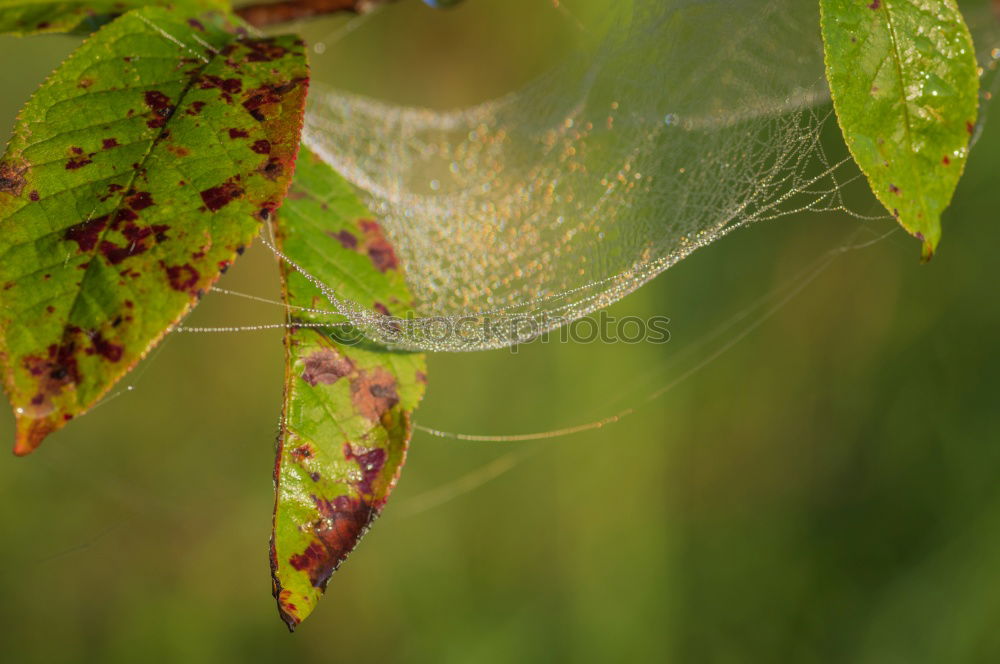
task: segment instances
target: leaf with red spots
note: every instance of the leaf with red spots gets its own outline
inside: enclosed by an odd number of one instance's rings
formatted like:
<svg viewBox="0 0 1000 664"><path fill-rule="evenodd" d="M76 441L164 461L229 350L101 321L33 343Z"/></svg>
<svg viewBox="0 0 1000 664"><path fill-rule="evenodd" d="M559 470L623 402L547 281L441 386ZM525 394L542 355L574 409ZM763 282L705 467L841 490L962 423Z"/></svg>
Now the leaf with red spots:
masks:
<svg viewBox="0 0 1000 664"><path fill-rule="evenodd" d="M50 77L23 109L0 168L0 337L5 388L17 415L16 453L29 453L44 437L96 403L199 299L284 198L298 149L308 72L302 43L294 37L245 39L221 15L207 15L194 22L166 9L152 7L128 13L94 34ZM265 156L254 150L260 140L271 148ZM230 139L232 128L243 133Z"/></svg>
<svg viewBox="0 0 1000 664"><path fill-rule="evenodd" d="M302 274L283 263L282 279L292 327L286 332L286 377L284 414L274 470L276 493L271 553L274 592L282 618L291 629L312 612L332 575L380 512L398 478L411 432L410 415L422 396L426 379L424 356L378 348L347 327L313 327L331 321L331 315L315 313L331 307L321 291ZM304 148L291 192L273 227L283 254L342 297L367 307L405 316L412 301L388 240L347 183Z"/></svg>
<svg viewBox="0 0 1000 664"><path fill-rule="evenodd" d="M940 216L949 204L963 170L977 115L979 82L973 42L955 0L820 0L827 76L837 117L851 154L865 175L876 197L906 230L921 241L923 260L931 258L941 237Z"/></svg>
<svg viewBox="0 0 1000 664"><path fill-rule="evenodd" d="M141 2L133 0L87 0L83 1L61 0L0 0L0 34L6 33L20 35L67 32L85 34L95 30L127 11L147 6L171 7L194 14L206 10L227 11L230 3L225 0L155 0L151 2Z"/></svg>

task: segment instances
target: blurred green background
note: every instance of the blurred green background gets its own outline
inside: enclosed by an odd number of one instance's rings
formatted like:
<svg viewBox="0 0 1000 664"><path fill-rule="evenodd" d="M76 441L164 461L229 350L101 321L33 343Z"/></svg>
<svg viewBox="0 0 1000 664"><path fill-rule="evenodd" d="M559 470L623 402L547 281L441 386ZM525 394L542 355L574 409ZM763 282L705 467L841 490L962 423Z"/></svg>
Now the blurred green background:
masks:
<svg viewBox="0 0 1000 664"><path fill-rule="evenodd" d="M918 265L918 244L899 232L867 249L847 253L744 340L659 399L611 427L545 442L514 444L462 443L416 433L402 480L383 517L331 582L326 599L294 636L284 631L271 598L267 559L273 445L281 393L282 353L279 331L223 335L173 334L115 397L23 459L0 456L0 643L4 662L608 662L1000 662L1000 284L998 190L1000 183L1000 109L996 104L945 222L945 239L931 265ZM634 404L713 352L703 341L718 325L774 289L794 284L805 268L862 224L844 215L810 215L757 225L699 252L613 308L611 314L670 315L672 339L667 345L533 344L511 351L430 357L430 388L416 420L429 427L475 433L516 433L579 424ZM316 63L320 80L400 101L441 106L476 101L518 87L574 39L574 21L547 0L475 0L452 12L436 12L406 0L360 22L331 17L308 27L308 38L327 47ZM21 103L76 43L70 38L0 39L0 119L5 138ZM207 325L275 322L278 310L211 294L188 322ZM275 297L277 276L272 256L255 248L225 277L225 287ZM731 340L751 322L748 317L720 337ZM12 420L4 411L0 431L11 440Z"/></svg>

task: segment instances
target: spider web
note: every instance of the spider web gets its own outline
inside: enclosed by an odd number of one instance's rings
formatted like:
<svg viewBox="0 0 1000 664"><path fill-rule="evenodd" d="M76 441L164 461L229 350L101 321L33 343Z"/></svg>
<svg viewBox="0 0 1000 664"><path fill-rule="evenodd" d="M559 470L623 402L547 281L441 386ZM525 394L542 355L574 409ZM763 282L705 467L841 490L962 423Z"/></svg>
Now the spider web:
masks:
<svg viewBox="0 0 1000 664"><path fill-rule="evenodd" d="M402 349L452 351L496 348L524 342L614 302L700 248L747 224L807 210L847 210L841 198L842 185L860 175L846 160L830 163L819 138L831 115L824 78L817 3L798 0L633 0L613 2L597 24L583 26L591 38L565 61L522 90L475 107L445 112L398 106L319 86L312 90L304 134L306 143L361 191L395 245L417 303L416 317L390 318L338 296L335 289L321 285L333 308L377 341ZM992 26L985 4L969 23Z"/></svg>

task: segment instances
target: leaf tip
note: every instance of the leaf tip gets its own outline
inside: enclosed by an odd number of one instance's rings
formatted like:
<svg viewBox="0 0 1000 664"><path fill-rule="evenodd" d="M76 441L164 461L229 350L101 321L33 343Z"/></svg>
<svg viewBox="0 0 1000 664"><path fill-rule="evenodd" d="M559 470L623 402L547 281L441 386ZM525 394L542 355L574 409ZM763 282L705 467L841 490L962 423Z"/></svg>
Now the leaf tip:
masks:
<svg viewBox="0 0 1000 664"><path fill-rule="evenodd" d="M289 632L290 633L294 633L297 627L301 621L287 613L279 607L279 614L282 620L285 624Z"/></svg>
<svg viewBox="0 0 1000 664"><path fill-rule="evenodd" d="M920 260L922 264L926 264L933 258L939 238L937 237L926 237L922 232L917 232L913 234L922 244Z"/></svg>
<svg viewBox="0 0 1000 664"><path fill-rule="evenodd" d="M935 249L930 243L924 242L922 247L921 256L921 263L925 264L929 262L933 257Z"/></svg>
<svg viewBox="0 0 1000 664"><path fill-rule="evenodd" d="M26 456L35 450L49 434L56 430L51 420L43 418L29 418L20 415L16 421L15 443L13 449L13 454L17 456Z"/></svg>
<svg viewBox="0 0 1000 664"><path fill-rule="evenodd" d="M298 615L298 610L295 604L292 604L289 599L290 591L281 589L276 579L274 581L275 597L280 618L284 622L290 633L294 633L296 629L303 619L303 617Z"/></svg>

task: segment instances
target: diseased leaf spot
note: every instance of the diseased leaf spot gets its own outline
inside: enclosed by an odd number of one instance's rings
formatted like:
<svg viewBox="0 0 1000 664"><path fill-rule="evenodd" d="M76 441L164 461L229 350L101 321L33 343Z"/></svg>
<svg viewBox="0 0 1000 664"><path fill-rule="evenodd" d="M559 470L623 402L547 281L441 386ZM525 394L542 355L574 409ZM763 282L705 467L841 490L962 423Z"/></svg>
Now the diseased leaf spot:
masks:
<svg viewBox="0 0 1000 664"><path fill-rule="evenodd" d="M222 77L214 75L203 75L200 80L199 85L200 89L219 89L220 97L226 104L232 104L233 100L232 95L242 92L242 81L237 78L233 78L223 79Z"/></svg>
<svg viewBox="0 0 1000 664"><path fill-rule="evenodd" d="M258 154L269 154L271 151L271 145L269 141L265 139L262 139L255 142L251 147L252 151Z"/></svg>
<svg viewBox="0 0 1000 664"><path fill-rule="evenodd" d="M330 577L354 547L357 541L378 513L378 509L363 499L346 496L338 496L332 501L312 496L313 500L322 518L311 526L316 539L312 541L304 551L289 558L290 565L296 570L307 574L313 587L325 589Z"/></svg>
<svg viewBox="0 0 1000 664"><path fill-rule="evenodd" d="M330 232L329 233L332 237L340 242L341 245L346 249L355 250L358 245L358 241L355 235L346 230L342 230L336 233Z"/></svg>
<svg viewBox="0 0 1000 664"><path fill-rule="evenodd" d="M275 580L274 589L274 593L277 600L282 619L291 631L301 622L296 604L289 600L293 595L291 590L285 589L280 589L280 585ZM273 543L272 545L272 570L276 567L277 563L273 558Z"/></svg>
<svg viewBox="0 0 1000 664"><path fill-rule="evenodd" d="M102 149L107 150L114 148L119 146L117 139L113 137L109 138L102 139Z"/></svg>
<svg viewBox="0 0 1000 664"><path fill-rule="evenodd" d="M159 115L166 116L172 108L170 98L161 92L155 90L144 92L144 98L145 102L148 107Z"/></svg>
<svg viewBox="0 0 1000 664"><path fill-rule="evenodd" d="M259 220L263 221L267 221L271 216L276 208L275 208L274 204L269 202L263 206L257 211L256 216Z"/></svg>
<svg viewBox="0 0 1000 664"><path fill-rule="evenodd" d="M98 249L111 265L115 265L119 264L127 258L135 254L140 253L146 249L130 246L120 247L112 242L108 241L101 241Z"/></svg>
<svg viewBox="0 0 1000 664"><path fill-rule="evenodd" d="M44 417L52 411L51 397L58 395L69 385L79 383L80 378L76 356L77 344L75 338L81 335L80 327L68 326L65 330L61 344L49 344L45 358L27 354L22 361L22 365L37 381L37 393L31 398L32 415L36 417Z"/></svg>
<svg viewBox="0 0 1000 664"><path fill-rule="evenodd" d="M245 138L249 137L249 134L247 130L236 128L229 128L228 133L230 139Z"/></svg>
<svg viewBox="0 0 1000 664"><path fill-rule="evenodd" d="M161 92L153 90L145 92L144 97L145 103L153 112L157 116L147 122L147 126L151 128L159 128L164 126L168 118L174 110L170 98Z"/></svg>
<svg viewBox="0 0 1000 664"><path fill-rule="evenodd" d="M169 229L169 225L154 225L147 227L139 227L134 223L139 217L138 212L155 204L149 192L132 192L123 200L127 206L117 211L109 229L121 232L126 242L126 246L119 246L109 240L102 240L101 235L107 225L111 215L105 215L76 224L68 228L64 234L64 239L76 242L81 252L90 252L96 247L111 265L116 265L131 256L145 252L149 248L143 241L150 236L156 236L157 242L165 238L164 232ZM121 186L111 185L116 188L120 191Z"/></svg>
<svg viewBox="0 0 1000 664"><path fill-rule="evenodd" d="M133 224L126 224L124 229L122 229L122 233L128 241L134 244L141 242L151 235L155 238L157 242L163 242L166 238L166 231L170 230L170 226L163 224L154 224L151 226L140 227Z"/></svg>
<svg viewBox="0 0 1000 664"><path fill-rule="evenodd" d="M20 196L25 184L25 180L24 175L27 170L27 166L19 169L8 163L0 163L0 192Z"/></svg>
<svg viewBox="0 0 1000 664"><path fill-rule="evenodd" d="M352 362L332 349L322 349L304 358L305 367L301 376L309 384L314 387L318 384L330 385L353 372L354 366Z"/></svg>
<svg viewBox="0 0 1000 664"><path fill-rule="evenodd" d="M269 180L274 181L278 180L284 174L284 164L278 158L270 158L260 166L259 171L263 176Z"/></svg>
<svg viewBox="0 0 1000 664"><path fill-rule="evenodd" d="M168 280L172 289L183 292L193 292L200 276L199 271L189 264L177 265L169 266L161 263L166 271Z"/></svg>
<svg viewBox="0 0 1000 664"><path fill-rule="evenodd" d="M380 366L368 371L362 371L358 377L352 380L351 387L352 402L355 408L362 416L371 421L378 422L388 411L399 403L395 377L388 371Z"/></svg>
<svg viewBox="0 0 1000 664"><path fill-rule="evenodd" d="M356 453L349 443L345 442L343 446L343 453L346 459L355 461L361 470L362 476L360 480L354 484L356 489L365 496L371 496L374 492L374 484L385 463L386 457L386 451L378 447L369 449Z"/></svg>
<svg viewBox="0 0 1000 664"><path fill-rule="evenodd" d="M75 170L92 163L92 161L89 157L90 155L80 155L72 157L68 160L65 166L65 170ZM74 148L75 153L80 148Z"/></svg>
<svg viewBox="0 0 1000 664"><path fill-rule="evenodd" d="M104 215L99 217L76 224L68 228L65 233L64 239L77 242L80 252L90 252L96 245L101 233L107 224L110 215Z"/></svg>
<svg viewBox="0 0 1000 664"><path fill-rule="evenodd" d="M111 342L105 339L99 331L92 338L92 348L88 349L89 353L98 355L106 359L111 362L117 362L122 358L124 350L122 346Z"/></svg>
<svg viewBox="0 0 1000 664"><path fill-rule="evenodd" d="M143 210L155 204L154 203L150 192L136 192L128 196L126 200L127 204L134 210L139 211Z"/></svg>
<svg viewBox="0 0 1000 664"><path fill-rule="evenodd" d="M215 212L229 204L231 201L240 197L244 194L244 190L231 179L218 186L200 192L200 196L208 209Z"/></svg>
<svg viewBox="0 0 1000 664"><path fill-rule="evenodd" d="M228 78L230 79L225 79L218 83L218 87L225 92L231 94L237 94L242 91L242 80L235 78Z"/></svg>
<svg viewBox="0 0 1000 664"><path fill-rule="evenodd" d="M367 252L376 269L383 273L390 269L398 269L398 260L392 246L384 236L378 223L372 220L359 220L359 225L366 235Z"/></svg>
<svg viewBox="0 0 1000 664"><path fill-rule="evenodd" d="M251 52L245 57L248 62L269 62L284 57L289 51L279 44L273 39L261 39L244 42L244 44Z"/></svg>
<svg viewBox="0 0 1000 664"><path fill-rule="evenodd" d="M242 105L253 118L259 122L265 121L267 117L263 109L268 105L280 103L285 95L303 82L303 79L297 79L288 83L279 85L266 85L249 91L245 100Z"/></svg>
<svg viewBox="0 0 1000 664"><path fill-rule="evenodd" d="M134 221L138 219L138 214L132 210L125 208L116 211L114 224L115 223L116 227L122 222Z"/></svg>

